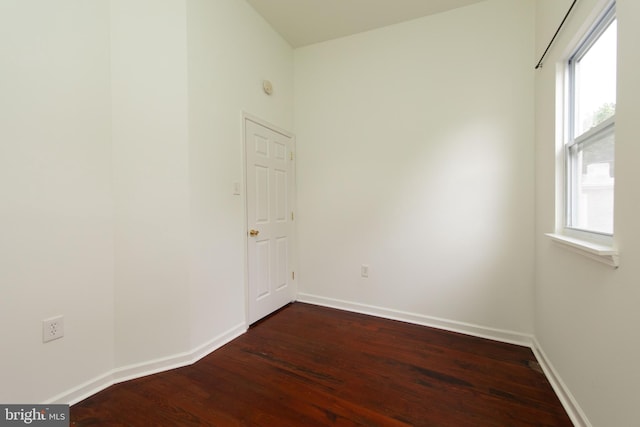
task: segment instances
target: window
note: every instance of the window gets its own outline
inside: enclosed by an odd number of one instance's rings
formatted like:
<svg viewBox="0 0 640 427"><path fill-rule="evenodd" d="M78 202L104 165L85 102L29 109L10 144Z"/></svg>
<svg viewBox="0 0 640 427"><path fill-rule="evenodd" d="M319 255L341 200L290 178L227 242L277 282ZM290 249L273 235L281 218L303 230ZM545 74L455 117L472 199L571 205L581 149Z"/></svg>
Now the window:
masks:
<svg viewBox="0 0 640 427"><path fill-rule="evenodd" d="M591 234L613 236L614 182L615 166L614 161L615 131L617 40L617 24L614 4L605 13L570 57L568 61L568 89L567 140L565 146L566 172L565 181L566 187L565 230L584 232Z"/></svg>

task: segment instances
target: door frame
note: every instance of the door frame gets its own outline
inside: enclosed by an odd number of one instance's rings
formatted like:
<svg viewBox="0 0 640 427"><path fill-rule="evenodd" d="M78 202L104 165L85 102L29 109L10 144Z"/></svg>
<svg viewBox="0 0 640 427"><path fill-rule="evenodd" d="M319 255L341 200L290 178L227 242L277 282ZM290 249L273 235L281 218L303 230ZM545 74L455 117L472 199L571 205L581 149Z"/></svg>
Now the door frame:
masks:
<svg viewBox="0 0 640 427"><path fill-rule="evenodd" d="M242 160L243 194L242 198L243 206L243 231L244 253L244 294L245 324L247 328L250 326L249 301L250 296L249 281L249 263L248 248L249 240L247 177L247 145L246 122L250 121L262 126L291 139L293 156L292 167L291 173L293 174L292 203L291 207L294 214L294 218L292 222L292 235L290 240L291 244L292 261L291 270L296 273L291 282L292 292L292 302L297 299L298 291L298 284L297 222L297 158L296 137L293 133L277 126L252 114L242 111Z"/></svg>

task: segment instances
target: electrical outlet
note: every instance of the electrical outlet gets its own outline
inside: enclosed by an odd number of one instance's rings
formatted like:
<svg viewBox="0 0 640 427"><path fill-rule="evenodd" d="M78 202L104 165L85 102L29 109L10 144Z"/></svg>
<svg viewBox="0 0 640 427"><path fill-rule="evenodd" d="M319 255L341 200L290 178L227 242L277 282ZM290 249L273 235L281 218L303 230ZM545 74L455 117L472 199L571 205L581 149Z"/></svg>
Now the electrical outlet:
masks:
<svg viewBox="0 0 640 427"><path fill-rule="evenodd" d="M43 342L45 343L57 339L64 337L64 320L63 316L56 316L42 321L43 327Z"/></svg>
<svg viewBox="0 0 640 427"><path fill-rule="evenodd" d="M361 265L361 277L366 278L370 277L369 276L369 266L367 265Z"/></svg>

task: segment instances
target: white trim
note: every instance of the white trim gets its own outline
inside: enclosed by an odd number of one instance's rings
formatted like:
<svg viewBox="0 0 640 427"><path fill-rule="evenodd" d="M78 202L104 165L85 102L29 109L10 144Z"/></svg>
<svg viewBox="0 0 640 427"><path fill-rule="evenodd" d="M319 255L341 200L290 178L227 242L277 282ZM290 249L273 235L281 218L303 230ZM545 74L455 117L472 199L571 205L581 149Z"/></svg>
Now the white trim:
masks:
<svg viewBox="0 0 640 427"><path fill-rule="evenodd" d="M44 402L44 404L60 403L73 405L115 384L161 372L194 364L204 357L210 354L219 348L245 333L247 329L246 323L243 322L189 352L180 353L170 356L149 361L117 368L62 393Z"/></svg>
<svg viewBox="0 0 640 427"><path fill-rule="evenodd" d="M266 127L291 139L295 139L295 135L291 132L287 130L275 125L272 123L260 118L245 111L242 111L242 115L243 119L242 124L244 129L244 124L245 120L251 121L264 127Z"/></svg>
<svg viewBox="0 0 640 427"><path fill-rule="evenodd" d="M531 348L542 369L565 410L573 423L577 427L592 427L592 425L578 403L549 360L536 338L534 336Z"/></svg>
<svg viewBox="0 0 640 427"><path fill-rule="evenodd" d="M501 342L529 347L531 347L533 340L533 335L518 332L494 328L419 314L341 300L302 293L298 295L297 301L317 305L340 309L353 312L394 320L460 333Z"/></svg>
<svg viewBox="0 0 640 427"><path fill-rule="evenodd" d="M105 389L114 384L114 369L104 374L94 378L71 389L57 395L41 403L44 404L67 404L72 405L81 401Z"/></svg>
<svg viewBox="0 0 640 427"><path fill-rule="evenodd" d="M574 252L582 255L615 268L619 268L619 252L615 247L591 242L576 238L554 233L546 233L545 235L552 239L556 243Z"/></svg>

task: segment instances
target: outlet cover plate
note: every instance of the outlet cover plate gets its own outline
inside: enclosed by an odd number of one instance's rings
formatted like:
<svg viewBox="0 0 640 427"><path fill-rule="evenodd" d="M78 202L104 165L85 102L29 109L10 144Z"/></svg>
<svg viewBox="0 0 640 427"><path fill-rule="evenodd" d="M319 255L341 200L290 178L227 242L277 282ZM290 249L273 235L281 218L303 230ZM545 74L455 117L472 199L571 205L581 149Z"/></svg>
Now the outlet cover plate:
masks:
<svg viewBox="0 0 640 427"><path fill-rule="evenodd" d="M55 317L49 318L42 321L43 329L43 343L49 342L64 337L64 320L63 316L57 316Z"/></svg>

